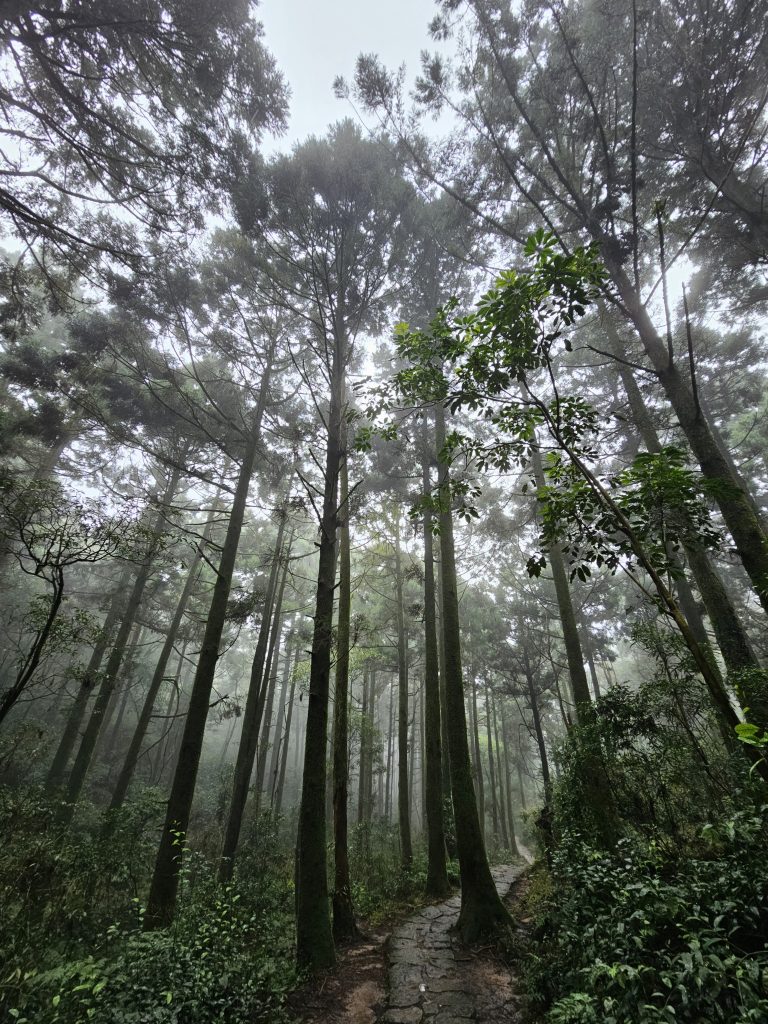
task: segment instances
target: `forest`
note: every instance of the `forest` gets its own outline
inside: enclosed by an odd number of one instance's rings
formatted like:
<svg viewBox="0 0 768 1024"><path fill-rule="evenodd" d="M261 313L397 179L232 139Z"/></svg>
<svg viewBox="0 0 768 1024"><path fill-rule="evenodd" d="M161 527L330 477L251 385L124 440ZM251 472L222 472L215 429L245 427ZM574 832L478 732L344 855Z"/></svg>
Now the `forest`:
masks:
<svg viewBox="0 0 768 1024"><path fill-rule="evenodd" d="M419 67L391 65L375 52L349 53L335 81L316 82L344 114L320 132L289 143L292 83L270 50L268 0L4 0L0 19L0 1019L18 1024L683 1024L768 1022L768 8L766 0L436 0Z"/></svg>

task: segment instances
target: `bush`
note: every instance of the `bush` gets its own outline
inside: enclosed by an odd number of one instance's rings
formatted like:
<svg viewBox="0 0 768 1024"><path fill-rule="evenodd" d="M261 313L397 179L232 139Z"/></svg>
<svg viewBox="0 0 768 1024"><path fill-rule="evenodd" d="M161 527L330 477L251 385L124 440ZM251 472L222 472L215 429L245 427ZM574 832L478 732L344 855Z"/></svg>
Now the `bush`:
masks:
<svg viewBox="0 0 768 1024"><path fill-rule="evenodd" d="M707 825L700 831L697 856L677 860L652 842L624 838L612 854L595 850L574 835L565 836L554 857L550 892L546 890L538 908L536 937L527 967L527 984L540 1010L548 1007L548 1024L611 1024L726 1021L741 1024L768 1020L768 872L764 857L768 844L767 807L734 813L718 825Z"/></svg>
<svg viewBox="0 0 768 1024"><path fill-rule="evenodd" d="M89 829L87 804L77 820L84 825L75 832L55 827L55 807L33 791L5 794L2 808L4 832L12 837L0 858L0 890L6 911L0 925L0 1017L23 1024L247 1024L281 1021L283 996L295 981L293 965L293 887L288 866L274 859L260 871L238 875L234 883L224 887L216 881L212 865L199 853L191 852L186 860L176 921L170 930L143 933L140 897L146 888L157 836L146 824L148 805L129 804L108 841L99 837L100 816L94 815L95 830Z"/></svg>

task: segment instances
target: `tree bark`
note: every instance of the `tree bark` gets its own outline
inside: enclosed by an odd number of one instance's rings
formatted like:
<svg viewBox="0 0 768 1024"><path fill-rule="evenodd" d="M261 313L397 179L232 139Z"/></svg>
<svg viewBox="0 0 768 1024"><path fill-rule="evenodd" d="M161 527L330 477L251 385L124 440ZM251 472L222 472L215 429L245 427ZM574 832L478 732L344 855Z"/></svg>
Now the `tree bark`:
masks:
<svg viewBox="0 0 768 1024"><path fill-rule="evenodd" d="M190 817L211 694L225 619L233 571L245 513L248 493L261 434L261 424L267 401L273 346L269 350L254 417L254 422L241 465L228 525L215 582L203 640L190 696L190 700L153 875L145 919L145 928L152 929L169 925L174 917L183 849Z"/></svg>
<svg viewBox="0 0 768 1024"><path fill-rule="evenodd" d="M242 719L240 739L232 785L232 789L219 866L219 881L228 882L232 877L236 852L255 759L258 735L269 679L265 678L265 666L272 623L273 605L281 563L281 557L286 518L283 513L280 520L265 597L258 638L252 663L248 693Z"/></svg>
<svg viewBox="0 0 768 1024"><path fill-rule="evenodd" d="M439 463L440 505L440 540L442 575L442 623L445 647L445 684L452 795L461 879L461 908L458 923L459 932L465 942L475 942L480 936L490 934L509 923L509 915L497 892L487 859L473 786L470 762L462 676L459 607L454 545L449 473L448 467L441 459ZM438 405L436 409L436 442L438 453L445 447L445 415L443 407Z"/></svg>
<svg viewBox="0 0 768 1024"><path fill-rule="evenodd" d="M398 506L395 515L395 572L398 670L398 821L400 841L401 864L404 870L410 870L413 858L410 821L408 762L409 764L408 737L409 701L408 686L407 642L403 596L403 580L400 541L400 511Z"/></svg>
<svg viewBox="0 0 768 1024"><path fill-rule="evenodd" d="M450 887L447 873L445 831L443 812L443 762L438 642L437 634L433 545L433 518L431 508L426 504L422 520L425 570L424 581L424 673L425 717L424 724L425 746L425 802L428 857L426 891L430 896L441 897L447 894ZM428 419L425 413L422 440L422 491L425 497L431 497L429 429Z"/></svg>
<svg viewBox="0 0 768 1024"><path fill-rule="evenodd" d="M675 363L670 364L666 347L659 337L646 309L615 256L604 248L605 261L628 315L635 327L648 357L672 406L705 478L717 484L715 497L742 562L763 608L768 613L768 539L738 476L732 469L720 448L694 395L691 384Z"/></svg>
<svg viewBox="0 0 768 1024"><path fill-rule="evenodd" d="M334 339L331 372L331 395L328 422L323 504L320 527L318 575L311 659L304 762L296 860L296 953L298 966L317 971L331 967L336 962L329 905L326 850L326 798L328 718L338 523L338 488L345 424L345 400L344 381L347 358L347 338L340 330Z"/></svg>
<svg viewBox="0 0 768 1024"><path fill-rule="evenodd" d="M76 743L79 731L84 720L90 696L97 679L97 674L112 637L113 631L120 615L131 571L128 565L120 576L117 588L113 594L107 614L85 670L74 702L70 710L63 734L46 777L45 787L47 794L52 795L63 787L67 768Z"/></svg>
<svg viewBox="0 0 768 1024"><path fill-rule="evenodd" d="M97 697L77 753L68 782L66 794L67 810L62 812L62 818L67 821L71 820L75 806L80 796L93 756L128 644L129 637L144 594L145 588L152 571L154 559L163 531L166 507L170 504L178 486L181 470L174 468L152 525L152 543L135 579L117 635L114 646L109 656Z"/></svg>
<svg viewBox="0 0 768 1024"><path fill-rule="evenodd" d="M116 783L108 811L117 811L124 803L151 720L156 700L165 677L165 673L194 587L198 579L198 572L201 561L201 550L198 546L191 562L186 581L178 601L169 629L154 670L122 769ZM206 544L210 536L210 523L204 531L202 543Z"/></svg>
<svg viewBox="0 0 768 1024"><path fill-rule="evenodd" d="M349 728L348 724L349 690L351 591L351 556L350 549L348 469L346 443L341 453L340 476L339 553L339 595L337 629L337 651L335 675L333 766L334 887L332 896L333 936L336 942L350 941L358 935L352 902L348 844L348 824Z"/></svg>

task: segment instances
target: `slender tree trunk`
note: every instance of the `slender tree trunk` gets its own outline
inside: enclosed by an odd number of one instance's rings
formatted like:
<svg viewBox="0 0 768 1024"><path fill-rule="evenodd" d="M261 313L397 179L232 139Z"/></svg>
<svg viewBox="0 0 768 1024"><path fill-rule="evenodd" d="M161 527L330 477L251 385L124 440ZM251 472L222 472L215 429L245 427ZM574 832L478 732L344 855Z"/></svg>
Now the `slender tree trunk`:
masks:
<svg viewBox="0 0 768 1024"><path fill-rule="evenodd" d="M269 769L266 784L270 797L270 808L274 807L274 800L283 743L282 740L284 729L289 682L292 673L294 657L291 648L291 639L290 633L285 642L285 652L284 669L281 683L279 700L274 730L273 742L271 747Z"/></svg>
<svg viewBox="0 0 768 1024"><path fill-rule="evenodd" d="M344 377L347 358L347 339L340 332L334 339L323 502L320 530L318 575L312 648L302 793L297 843L296 874L297 906L297 939L296 952L298 965L316 971L333 966L335 958L328 894L325 803L327 768L328 715L332 642L338 518L338 488L340 464L344 440L346 406L345 402Z"/></svg>
<svg viewBox="0 0 768 1024"><path fill-rule="evenodd" d="M183 850L190 817L211 694L225 619L233 571L245 513L248 493L260 440L262 419L268 396L270 369L274 346L270 347L262 381L253 426L242 461L212 596L203 640L190 696L190 700L153 875L144 925L149 929L168 926L174 918Z"/></svg>
<svg viewBox="0 0 768 1024"><path fill-rule="evenodd" d="M410 821L408 761L408 714L409 710L407 644L403 595L403 581L400 544L400 510L398 506L395 516L395 564L396 614L398 638L397 646L398 666L398 818L400 841L401 863L405 871L411 867L413 858Z"/></svg>
<svg viewBox="0 0 768 1024"><path fill-rule="evenodd" d="M577 723L583 728L588 728L593 722L594 715L565 564L561 548L558 543L553 543L548 552L564 639ZM584 751L582 760L586 802L593 815L595 825L603 841L610 846L616 841L615 810L608 781L596 750ZM539 448L534 446L532 450L532 463L537 487L544 487L545 481Z"/></svg>
<svg viewBox="0 0 768 1024"><path fill-rule="evenodd" d="M297 641L294 664L291 676L291 685L288 703L288 708L282 745L279 776L275 796L275 814L279 816L282 808L285 780L290 743L292 723L295 699L296 680L300 654L300 642Z"/></svg>
<svg viewBox="0 0 768 1024"><path fill-rule="evenodd" d="M393 766L394 749L394 693L391 681L388 686L388 705L389 723L387 737L387 752L385 802L384 814L387 825L391 824L392 812Z"/></svg>
<svg viewBox="0 0 768 1024"><path fill-rule="evenodd" d="M361 826L365 820L365 804L368 787L367 776L368 766L367 762L371 728L370 723L369 698L369 666L365 663L363 671L363 680L360 733L359 770L357 825Z"/></svg>
<svg viewBox="0 0 768 1024"><path fill-rule="evenodd" d="M55 754L45 782L46 792L51 795L63 787L66 770L77 740L78 734L84 720L90 696L97 679L97 674L112 637L115 626L121 613L125 592L131 573L131 566L126 566L120 577L117 588L112 597L108 611L87 665L75 700L70 710L62 737Z"/></svg>
<svg viewBox="0 0 768 1024"><path fill-rule="evenodd" d="M751 683L750 674L760 669L760 665L728 592L705 550L698 545L686 542L685 555L692 574L703 600L728 672L733 677L738 695L742 703L750 708L752 720L764 728L768 727L768 699ZM658 453L663 447L631 368L617 361L618 372L627 397L634 424L649 452ZM692 596L684 595L677 586L683 611L702 648L709 649L709 643ZM620 340L610 318L606 318L609 343L614 351L620 346Z"/></svg>
<svg viewBox="0 0 768 1024"><path fill-rule="evenodd" d="M628 315L635 327L650 361L706 478L716 484L716 499L745 569L764 609L768 612L768 540L738 475L734 473L723 454L695 397L691 383L676 364L670 362L666 346L658 335L646 308L613 254L606 250L603 255Z"/></svg>
<svg viewBox="0 0 768 1024"><path fill-rule="evenodd" d="M348 845L348 823L349 729L348 725L351 593L351 556L350 549L348 469L346 443L341 453L339 516L339 598L337 628L337 653L335 675L333 767L334 886L332 898L333 920L333 937L336 942L348 941L358 934L352 902Z"/></svg>
<svg viewBox="0 0 768 1024"><path fill-rule="evenodd" d="M478 810L482 830L484 835L486 830L486 813L485 784L479 736L479 728L476 685L474 670L471 666L469 683L470 689L469 709L470 727L474 751L474 758L473 769Z"/></svg>
<svg viewBox="0 0 768 1024"><path fill-rule="evenodd" d="M263 699L256 726L257 731L261 725L261 734L258 750L255 785L255 811L259 812L265 787L266 768L272 722L278 670L277 646L280 640L283 625L282 616L283 601L289 566L289 558L293 542L292 531L282 557L284 562L282 575L277 592L264 677L267 684L265 702ZM286 654L285 665L285 673L289 672L290 660Z"/></svg>
<svg viewBox="0 0 768 1024"><path fill-rule="evenodd" d="M445 648L445 680L453 805L461 879L461 909L457 926L464 941L471 942L508 924L509 916L498 894L489 868L472 781L463 690L458 593L455 560L449 474L447 465L441 461L439 465L440 499L440 539L442 574L442 620ZM445 447L445 416L443 406L437 405L436 410L436 441L438 453Z"/></svg>
<svg viewBox="0 0 768 1024"><path fill-rule="evenodd" d="M524 651L524 671L532 716L535 736L539 753L545 797L545 803L549 803L549 797L551 789L551 781L549 764L541 721L537 695L526 648Z"/></svg>
<svg viewBox="0 0 768 1024"><path fill-rule="evenodd" d="M54 577L51 598L45 623L37 633L34 641L17 675L13 685L6 691L0 703L0 724L7 717L33 676L38 666L59 612L64 594L64 583L63 572L57 568Z"/></svg>
<svg viewBox="0 0 768 1024"><path fill-rule="evenodd" d="M494 748L497 773L499 797L499 813L502 839L505 849L510 849L510 834L507 822L507 808L506 775L504 767L504 757L500 743L496 702L494 695L487 686L486 691L489 696L491 716L494 740Z"/></svg>
<svg viewBox="0 0 768 1024"><path fill-rule="evenodd" d="M161 502L161 507L154 519L151 532L152 543L135 579L112 650L108 659L93 709L74 762L67 787L66 800L69 810L62 816L70 821L87 775L127 648L130 635L153 567L154 559L164 529L165 511L172 500L177 488L181 471L174 468Z"/></svg>
<svg viewBox="0 0 768 1024"><path fill-rule="evenodd" d="M496 784L496 773L494 757L494 748L488 684L486 679L485 686L485 695L486 732L488 747L489 776L492 806L492 826L494 838L498 841L499 835L499 811Z"/></svg>
<svg viewBox="0 0 768 1024"><path fill-rule="evenodd" d="M219 866L219 881L226 882L232 878L235 857L255 759L258 735L269 679L265 677L265 667L272 622L273 605L280 568L282 548L286 517L283 513L280 519L277 538L275 545L257 642L251 669L248 693L242 719L240 741L233 780L232 789Z"/></svg>
<svg viewBox="0 0 768 1024"><path fill-rule="evenodd" d="M165 678L165 673L173 650L177 635L185 615L188 603L198 579L201 557L201 552L199 546L194 555L165 640L156 664L121 772L117 780L109 807L109 811L117 811L124 803L151 720L158 694ZM207 526L201 543L207 543L211 530Z"/></svg>
<svg viewBox="0 0 768 1024"><path fill-rule="evenodd" d="M500 700L500 709L502 728L503 754L503 760L506 785L506 794L508 829L510 849L514 855L519 856L519 850L517 844L512 801L512 789L509 746L509 738L504 699Z"/></svg>

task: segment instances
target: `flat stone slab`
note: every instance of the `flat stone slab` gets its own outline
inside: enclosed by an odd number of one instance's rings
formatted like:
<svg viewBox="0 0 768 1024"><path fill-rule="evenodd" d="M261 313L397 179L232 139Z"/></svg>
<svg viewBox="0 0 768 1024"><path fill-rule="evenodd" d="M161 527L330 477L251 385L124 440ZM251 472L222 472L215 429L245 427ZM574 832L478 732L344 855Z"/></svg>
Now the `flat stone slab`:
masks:
<svg viewBox="0 0 768 1024"><path fill-rule="evenodd" d="M472 1021L482 1024L518 1024L519 1018L512 979L480 959L449 931L457 924L460 908L460 897L454 896L444 902L424 908L393 932L388 947L389 965L389 995L387 1005L379 1019L380 1024L467 1024ZM500 895L505 896L522 870L522 864L494 868L492 873Z"/></svg>

